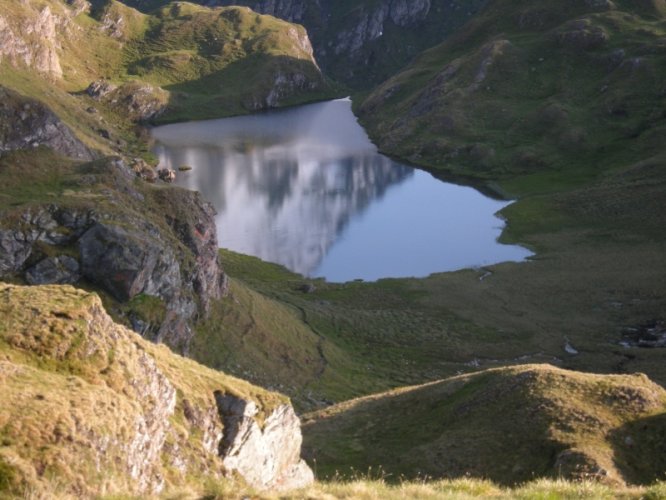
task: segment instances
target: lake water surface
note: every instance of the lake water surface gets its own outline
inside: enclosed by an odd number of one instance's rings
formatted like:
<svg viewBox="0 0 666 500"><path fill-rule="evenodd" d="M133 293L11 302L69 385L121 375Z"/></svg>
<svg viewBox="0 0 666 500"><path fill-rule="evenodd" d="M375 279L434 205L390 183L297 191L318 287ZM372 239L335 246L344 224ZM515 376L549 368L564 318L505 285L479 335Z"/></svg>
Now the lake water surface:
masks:
<svg viewBox="0 0 666 500"><path fill-rule="evenodd" d="M257 115L163 126L153 130L160 165L176 170L183 165L192 166L192 171L177 173L176 185L199 191L216 207L219 246L281 264L298 273L339 282L357 279L374 280L386 277L423 277L432 273L526 259L531 254L526 248L496 242L504 223L494 214L509 203L492 199L471 188L443 182L423 171L400 164L378 153L351 111L351 101L343 99Z"/></svg>

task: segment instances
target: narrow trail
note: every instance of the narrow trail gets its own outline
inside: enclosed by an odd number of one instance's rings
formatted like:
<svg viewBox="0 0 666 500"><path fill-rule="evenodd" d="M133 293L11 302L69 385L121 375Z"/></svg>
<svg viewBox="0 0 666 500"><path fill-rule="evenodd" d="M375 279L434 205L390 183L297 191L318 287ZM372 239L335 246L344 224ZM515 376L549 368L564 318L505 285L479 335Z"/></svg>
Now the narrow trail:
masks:
<svg viewBox="0 0 666 500"><path fill-rule="evenodd" d="M324 353L324 344L325 338L309 321L307 315L307 311L301 306L292 303L292 305L298 309L301 315L302 322L318 337L318 340L316 348L321 361L320 366L315 375L315 380L320 380L329 364Z"/></svg>

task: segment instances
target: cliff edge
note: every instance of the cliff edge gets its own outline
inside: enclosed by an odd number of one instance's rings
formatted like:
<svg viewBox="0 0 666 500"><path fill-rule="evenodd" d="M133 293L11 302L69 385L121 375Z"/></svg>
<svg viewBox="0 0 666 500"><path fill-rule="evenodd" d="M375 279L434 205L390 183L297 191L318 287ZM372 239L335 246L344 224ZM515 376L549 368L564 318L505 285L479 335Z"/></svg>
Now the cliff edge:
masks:
<svg viewBox="0 0 666 500"><path fill-rule="evenodd" d="M64 486L61 493L82 496L121 493L143 494L157 493L169 485L183 485L237 474L253 488L277 490L303 486L314 480L310 470L300 458L301 426L287 398L204 367L149 342L111 320L97 296L68 286L24 287L0 284L0 396L4 404L0 408L0 454L1 494L17 494L27 488L39 492L55 480Z"/></svg>

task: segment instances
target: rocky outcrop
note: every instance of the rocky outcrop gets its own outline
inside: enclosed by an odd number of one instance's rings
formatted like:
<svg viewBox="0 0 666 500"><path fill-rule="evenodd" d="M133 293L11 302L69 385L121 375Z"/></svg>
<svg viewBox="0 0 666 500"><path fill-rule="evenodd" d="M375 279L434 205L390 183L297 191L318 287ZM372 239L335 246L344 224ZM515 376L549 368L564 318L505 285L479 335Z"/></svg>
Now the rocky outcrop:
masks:
<svg viewBox="0 0 666 500"><path fill-rule="evenodd" d="M287 72L279 70L272 74L272 81L270 87L266 93L262 95L253 95L246 97L243 101L244 108L251 111L258 111L278 107L282 105L287 99L300 92L309 92L314 91L321 87L322 81L313 80L306 74L297 70L293 72Z"/></svg>
<svg viewBox="0 0 666 500"><path fill-rule="evenodd" d="M301 427L287 399L201 366L146 341L110 319L97 296L68 286L22 287L0 284L0 337L3 355L0 362L0 420L3 424L3 445L0 455L3 464L8 463L16 486L28 486L33 493L47 490L51 480L62 484L61 493L81 497L115 494L149 495L191 480L198 482L239 474L251 486L258 489L306 486L312 479L312 471L300 460ZM49 474L42 475L43 463L49 463ZM0 497L7 490L4 481L0 486ZM74 366L76 377L70 376Z"/></svg>
<svg viewBox="0 0 666 500"><path fill-rule="evenodd" d="M293 22L301 23L306 27L314 45L316 58L327 75L358 88L368 88L386 79L420 52L441 42L457 27L468 21L470 17L484 7L488 0L470 0L463 2L459 0L365 0L342 5L334 0L198 0L207 5L245 5L260 13L272 15Z"/></svg>
<svg viewBox="0 0 666 500"><path fill-rule="evenodd" d="M349 27L337 33L336 40L332 47L335 54L354 54L366 44L382 36L384 32L385 25L389 20L397 26L404 27L412 25L424 20L431 8L430 0L418 0L414 1L402 0L393 0L389 2L381 2L371 8L363 7L354 12L349 20Z"/></svg>
<svg viewBox="0 0 666 500"><path fill-rule="evenodd" d="M170 183L174 182L176 178L176 174L174 170L166 168L165 168L158 170L157 174L158 174L159 179L165 182Z"/></svg>
<svg viewBox="0 0 666 500"><path fill-rule="evenodd" d="M195 321L208 313L211 302L226 293L226 279L218 260L218 249L213 208L197 193L179 189L167 190L135 186L133 172L119 159L108 159L80 167L83 173L79 180L90 188L99 185L102 192L96 192L108 201L104 208L94 203L71 202L65 199L60 203L20 209L4 214L0 234L0 277L21 277L31 284L76 283L82 280L103 290L119 302L126 303L138 296L153 296L164 304L164 315L148 324L144 321L133 321L139 331L154 340L166 342L185 352L193 334L192 326ZM154 213L146 213L146 202L152 201Z"/></svg>
<svg viewBox="0 0 666 500"><path fill-rule="evenodd" d="M105 80L96 80L89 85L86 89L86 92L89 96L98 101L105 97L112 92L116 91L118 87Z"/></svg>
<svg viewBox="0 0 666 500"><path fill-rule="evenodd" d="M336 55L344 53L350 54L361 48L364 44L377 38L382 35L386 23L390 22L397 26L404 27L412 25L424 20L431 8L431 0L385 0L364 5L363 3L349 13L342 25L343 29L333 34L335 42L331 42L331 32L324 38L321 33L313 33L318 40L328 39L318 49L331 46ZM310 2L302 0L266 0L254 1L209 0L206 5L247 5L257 12L272 15L292 22L303 23L310 29L321 23L325 23L329 12L335 9L327 0Z"/></svg>
<svg viewBox="0 0 666 500"><path fill-rule="evenodd" d="M55 78L60 78L63 74L58 53L60 46L58 38L57 27L63 24L64 19L54 14L47 4L41 11L31 18L20 20L0 15L0 63L5 58L13 65L24 64L30 68Z"/></svg>
<svg viewBox="0 0 666 500"><path fill-rule="evenodd" d="M215 395L219 413L224 425L224 434L220 446L220 454L227 469L237 471L251 484L260 489L273 489L282 490L303 487L314 480L313 473L304 461L300 459L302 439L299 421L290 405L282 405L275 409L266 419L262 429L254 418L259 411L256 403L218 392Z"/></svg>
<svg viewBox="0 0 666 500"><path fill-rule="evenodd" d="M587 50L599 48L605 44L610 38L603 28L596 26L586 19L576 20L566 23L561 29L557 30L554 36L558 44L565 47L569 47L578 50Z"/></svg>
<svg viewBox="0 0 666 500"><path fill-rule="evenodd" d="M261 0L257 1L249 0L206 0L201 3L210 6L217 6L240 5L251 7L254 11L287 20L291 22L302 23L307 19L309 13L316 13L321 15L321 9L320 0L312 0L308 1L300 0Z"/></svg>
<svg viewBox="0 0 666 500"><path fill-rule="evenodd" d="M26 280L30 285L55 284L72 284L77 282L81 277L79 264L77 260L67 255L45 258L32 267L26 270L25 274Z"/></svg>
<svg viewBox="0 0 666 500"><path fill-rule="evenodd" d="M169 98L169 92L144 82L133 81L117 86L105 80L96 80L87 87L86 93L95 100L105 102L119 114L133 121L139 122L154 119L163 113L166 109Z"/></svg>
<svg viewBox="0 0 666 500"><path fill-rule="evenodd" d="M202 313L207 314L213 300L219 298L227 292L227 276L223 273L219 259L219 250L215 220L215 210L211 203L205 201L199 193L174 188L173 192L159 191L160 197L159 202L164 216L164 220L175 236L189 251L193 259L193 263L187 268L191 271L186 283L190 283L197 297L197 302Z"/></svg>
<svg viewBox="0 0 666 500"><path fill-rule="evenodd" d="M93 154L74 134L47 106L40 102L20 95L0 85L0 152L46 146L63 155L78 159L88 160L93 158Z"/></svg>
<svg viewBox="0 0 666 500"><path fill-rule="evenodd" d="M172 295L180 283L180 267L173 250L162 242L156 227L125 228L117 224L110 224L103 222L96 222L78 239L77 244L80 254L83 275L91 281L97 284L120 301L126 301L141 293L163 297Z"/></svg>

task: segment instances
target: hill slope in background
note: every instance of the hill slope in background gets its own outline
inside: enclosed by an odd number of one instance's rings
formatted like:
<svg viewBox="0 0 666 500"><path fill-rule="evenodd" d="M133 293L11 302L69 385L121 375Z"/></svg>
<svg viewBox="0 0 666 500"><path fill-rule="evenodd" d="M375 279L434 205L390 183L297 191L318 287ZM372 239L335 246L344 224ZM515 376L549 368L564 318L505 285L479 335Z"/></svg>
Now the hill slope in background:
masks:
<svg viewBox="0 0 666 500"><path fill-rule="evenodd" d="M337 472L345 476L357 471L380 470L392 481L425 477L482 477L504 484L515 484L539 477L594 478L611 484L652 482L663 477L665 463L661 447L666 429L666 392L643 375L592 375L566 371L546 365L526 365L485 371L350 401L306 416L304 428L306 456L321 474L330 476Z"/></svg>
<svg viewBox="0 0 666 500"><path fill-rule="evenodd" d="M486 4L488 0L364 0L360 1L318 0L196 0L203 5L245 5L258 12L301 24L306 27L312 39L317 59L328 76L356 90L368 90L391 76L420 52L440 42L475 15ZM124 0L124 2L145 12L149 12L165 4L169 0Z"/></svg>
<svg viewBox="0 0 666 500"><path fill-rule="evenodd" d="M661 1L632 2L612 1L592 2L560 1L516 2L495 0L444 43L423 53L407 68L381 85L357 108L363 123L383 151L423 165L473 177L498 180L537 173L589 181L601 172L662 154L661 137L666 121L663 111L666 98L663 83L666 73L666 9Z"/></svg>
<svg viewBox="0 0 666 500"><path fill-rule="evenodd" d="M170 120L226 116L331 96L331 91L315 62L309 40L303 28L268 16L261 16L245 8L212 9L185 3L174 3L150 15L145 15L114 0L95 2L93 6L84 1L65 3L55 0L34 0L19 3L3 0L0 21L3 39L0 60L3 66L0 83L28 95L46 100L47 105L64 108L63 120L72 115L74 100L60 91L82 93L94 81L88 92L90 96L80 95L78 108L116 112L105 117L113 123L122 118L137 120ZM53 88L48 91L43 88L43 80L49 81ZM72 125L87 121L75 116Z"/></svg>

